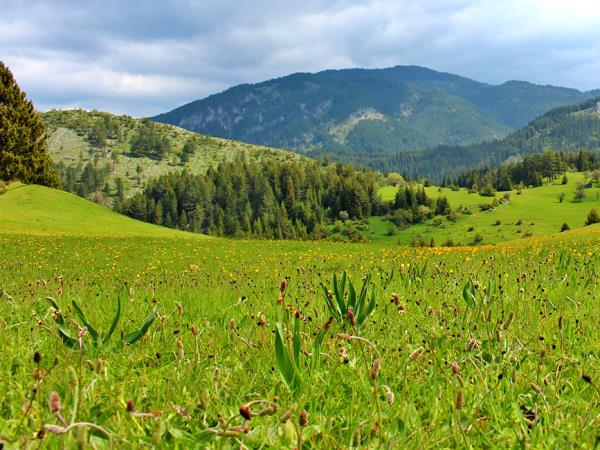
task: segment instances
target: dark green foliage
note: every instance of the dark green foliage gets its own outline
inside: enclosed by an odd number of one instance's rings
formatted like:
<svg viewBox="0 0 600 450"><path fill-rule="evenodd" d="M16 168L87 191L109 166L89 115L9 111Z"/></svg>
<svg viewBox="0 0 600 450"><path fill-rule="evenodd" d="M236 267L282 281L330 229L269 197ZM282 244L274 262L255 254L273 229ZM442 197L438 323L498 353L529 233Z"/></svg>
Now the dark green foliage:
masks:
<svg viewBox="0 0 600 450"><path fill-rule="evenodd" d="M138 156L144 156L158 160L163 159L166 157L171 148L170 140L160 130L154 123L148 120L144 120L131 142L132 153Z"/></svg>
<svg viewBox="0 0 600 450"><path fill-rule="evenodd" d="M370 274L365 278L359 292L357 292L351 279L347 277L347 273L344 272L339 280L335 273L332 280L332 290L327 289L325 285L321 285L325 301L331 316L339 322L354 328L360 327L372 312L375 306L375 294L373 289L370 289Z"/></svg>
<svg viewBox="0 0 600 450"><path fill-rule="evenodd" d="M352 220L362 220L378 212L379 204L377 193L376 174L370 171L358 171L349 166L340 164L325 165L301 159L293 161L264 160L249 162L242 157L234 162L224 162L208 170L205 175L194 175L187 171L180 173L171 173L150 181L143 192L121 202L118 207L119 211L137 219L174 228L220 236L297 239L322 238L324 224L338 218L342 213Z"/></svg>
<svg viewBox="0 0 600 450"><path fill-rule="evenodd" d="M25 93L21 91L8 67L0 60L0 179L7 181L19 180L26 183L31 183L54 187L60 187L60 178L52 166L52 162L46 151L46 139L44 123L36 112L32 103L26 99Z"/></svg>
<svg viewBox="0 0 600 450"><path fill-rule="evenodd" d="M548 112L504 139L463 146L442 145L425 150L397 151L390 150L376 154L331 151L326 147L314 155L326 156L360 165L366 165L385 172L397 171L410 178L428 177L437 182L441 182L446 175L455 176L474 167L497 167L518 157L542 153L547 150L564 152L581 156L576 162L575 168L579 171L591 170L590 154L597 160L600 149L600 115L597 111L597 106L600 101L600 96L577 105L561 107ZM539 174L540 178L547 175ZM547 167L552 171L552 166Z"/></svg>
<svg viewBox="0 0 600 450"><path fill-rule="evenodd" d="M570 226L567 223L563 223L561 227L560 232L562 232L570 230Z"/></svg>
<svg viewBox="0 0 600 450"><path fill-rule="evenodd" d="M99 347L107 344L114 333L121 317L121 299L117 296L117 303L115 315L112 321L108 332L104 335L90 324L83 311L75 300L72 301L72 307L75 314L81 322L81 326L77 325L80 333L82 329L86 329L95 347ZM59 335L65 344L71 348L75 348L80 345L80 341L76 338L71 337L67 324L59 307L55 299L51 297L46 297L54 310L54 315ZM123 336L123 343L129 345L133 344L139 340L146 334L153 322L155 317L155 312L151 311L139 329ZM83 346L83 342L81 339L81 345Z"/></svg>
<svg viewBox="0 0 600 450"><path fill-rule="evenodd" d="M600 223L600 215L595 208L590 210L587 216L585 223L586 226L598 223Z"/></svg>
<svg viewBox="0 0 600 450"><path fill-rule="evenodd" d="M538 155L527 155L522 161L506 163L495 169L487 168L468 171L454 178L447 177L448 183L478 191L481 195L494 195L493 189L504 191L511 190L515 185L522 184L526 186L541 186L545 180L554 180L569 168L574 168L579 171L592 170L600 166L600 158L592 153L583 151L572 154L547 151ZM564 174L562 180L567 179ZM485 188L478 189L479 185ZM484 194L484 190L489 191Z"/></svg>
<svg viewBox="0 0 600 450"><path fill-rule="evenodd" d="M355 163L364 162L385 171L392 170L378 165L378 155L422 149L441 144L467 144L501 137L554 107L583 101L590 95L576 90L518 82L509 82L499 86L493 86L454 75L417 67L398 66L393 68L368 70L358 69L326 71L314 74L300 73L252 85L239 85L219 94L193 102L153 119L215 136L289 149L313 151L322 156L328 154L338 159ZM397 164L397 169L413 171L408 164Z"/></svg>

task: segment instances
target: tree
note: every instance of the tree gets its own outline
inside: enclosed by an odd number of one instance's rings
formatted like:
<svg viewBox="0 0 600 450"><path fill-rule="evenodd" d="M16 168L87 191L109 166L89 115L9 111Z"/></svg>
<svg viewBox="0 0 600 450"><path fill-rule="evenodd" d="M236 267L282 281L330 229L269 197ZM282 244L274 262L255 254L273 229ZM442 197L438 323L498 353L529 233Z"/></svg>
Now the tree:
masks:
<svg viewBox="0 0 600 450"><path fill-rule="evenodd" d="M563 203L564 200L566 196L567 195L563 192L561 192L558 196L559 202L562 203Z"/></svg>
<svg viewBox="0 0 600 450"><path fill-rule="evenodd" d="M586 226L598 223L600 223L600 214L598 213L596 209L591 209L588 214L585 223Z"/></svg>
<svg viewBox="0 0 600 450"><path fill-rule="evenodd" d="M58 173L52 168L52 162L46 151L46 137L44 123L35 110L32 102L26 99L26 95L18 86L10 70L0 60L0 179L7 181L19 180L26 183L32 183L44 185L51 187L60 187L61 183Z"/></svg>
<svg viewBox="0 0 600 450"><path fill-rule="evenodd" d="M574 199L577 201L582 202L585 197L585 185L582 183L577 183L576 190L574 194Z"/></svg>

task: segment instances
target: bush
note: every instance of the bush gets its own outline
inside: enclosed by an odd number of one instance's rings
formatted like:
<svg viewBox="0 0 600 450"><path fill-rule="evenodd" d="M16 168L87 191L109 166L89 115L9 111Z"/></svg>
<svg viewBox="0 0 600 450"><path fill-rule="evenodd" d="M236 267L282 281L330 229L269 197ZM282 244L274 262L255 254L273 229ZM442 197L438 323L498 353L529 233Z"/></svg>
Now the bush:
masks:
<svg viewBox="0 0 600 450"><path fill-rule="evenodd" d="M4 194L7 190L7 183L3 182L5 181L0 180L0 195Z"/></svg>
<svg viewBox="0 0 600 450"><path fill-rule="evenodd" d="M478 244L482 242L483 240L483 236L481 234L477 233L474 237L473 240L473 244Z"/></svg>
<svg viewBox="0 0 600 450"><path fill-rule="evenodd" d="M566 173L565 173L562 178L561 183L562 185L566 185L568 183L568 179Z"/></svg>
<svg viewBox="0 0 600 450"><path fill-rule="evenodd" d="M595 208L588 213L585 223L586 226L591 225L596 223L600 223L600 216Z"/></svg>
<svg viewBox="0 0 600 450"><path fill-rule="evenodd" d="M563 223L561 227L560 232L562 232L570 230L570 226L567 223Z"/></svg>

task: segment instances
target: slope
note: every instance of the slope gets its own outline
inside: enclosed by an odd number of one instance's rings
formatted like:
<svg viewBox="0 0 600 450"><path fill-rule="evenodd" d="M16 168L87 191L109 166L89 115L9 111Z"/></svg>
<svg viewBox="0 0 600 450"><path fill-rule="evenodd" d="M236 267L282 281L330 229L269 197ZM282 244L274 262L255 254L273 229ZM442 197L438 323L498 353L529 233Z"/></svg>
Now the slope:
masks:
<svg viewBox="0 0 600 450"><path fill-rule="evenodd" d="M459 76L414 66L398 66L385 69L360 69L330 70L317 73L300 73L251 85L239 85L220 93L185 105L152 118L158 122L174 124L187 129L221 137L289 149L324 152L346 159L356 153L377 154L426 148L440 144L461 145L499 138L553 107L579 102L593 95L572 89L536 85L524 82L508 82L498 86L481 83Z"/></svg>
<svg viewBox="0 0 600 450"><path fill-rule="evenodd" d="M375 155L365 153L359 154L345 154L337 157L354 163L367 165L382 171L395 171L408 174L415 177L424 177L439 183L443 177L448 175L453 176L475 167L500 165L510 157L517 157L528 154L540 153L546 150L562 151L574 153L580 150L600 151L600 96L576 105L559 107L544 114L510 135L503 139L466 146L440 146L421 151L405 152L391 152ZM328 156L336 156L329 152Z"/></svg>
<svg viewBox="0 0 600 450"><path fill-rule="evenodd" d="M212 165L244 155L250 160L266 158L285 159L296 157L284 151L205 136L169 125L159 124L146 120L137 120L127 116L116 116L105 112L77 110L53 110L42 115L48 130L48 152L61 171L66 190L88 197L98 191L110 202L118 197L128 197L139 191L148 179L173 171L189 170L194 173L203 173Z"/></svg>
<svg viewBox="0 0 600 450"><path fill-rule="evenodd" d="M13 183L8 188L6 192L0 196L0 234L9 235L23 234L48 236L53 235L133 237L157 237L194 239L202 236L148 224L120 215L94 203L62 191L35 185L25 185L18 183Z"/></svg>
<svg viewBox="0 0 600 450"><path fill-rule="evenodd" d="M477 241L482 244L492 244L524 238L551 235L559 232L563 223L567 223L572 230L579 231L579 235L585 235L598 227L584 227L585 220L589 211L595 207L600 213L600 185L595 185L585 190L585 198L581 201L573 200L577 183L588 183L590 179L581 173L568 173L568 184L564 185L560 184L560 179L540 187L527 188L519 191L515 189L509 193L510 197L507 202L487 210L480 210L479 205L490 203L493 199L489 197L483 197L475 193L471 194L464 189L454 191L448 188L429 187L425 188L427 195L434 199L441 195L446 196L455 211L460 211L455 222L450 221L444 217L437 217L422 224L416 225L404 230L394 229L394 235L388 235L390 224L380 218L372 218L370 228L372 239L378 241L399 242L406 245L418 240L422 237L428 244L432 238L438 247L451 240L456 244L468 245ZM386 187L379 192L385 200L392 200L398 188ZM563 192L567 197L560 203L559 196ZM495 197L501 199L506 193L498 192Z"/></svg>

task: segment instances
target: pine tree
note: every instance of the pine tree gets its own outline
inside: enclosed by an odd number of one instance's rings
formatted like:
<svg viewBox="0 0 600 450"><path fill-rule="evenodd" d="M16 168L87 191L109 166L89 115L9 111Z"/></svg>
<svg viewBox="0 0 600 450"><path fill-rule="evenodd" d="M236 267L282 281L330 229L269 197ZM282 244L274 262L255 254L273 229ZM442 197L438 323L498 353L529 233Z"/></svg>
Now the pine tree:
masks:
<svg viewBox="0 0 600 450"><path fill-rule="evenodd" d="M32 102L27 100L25 93L21 91L8 67L0 60L0 179L7 181L19 180L28 183L32 183L55 187L60 187L61 183L58 173L52 168L52 162L46 151L46 139L44 123L35 110Z"/></svg>

